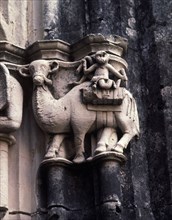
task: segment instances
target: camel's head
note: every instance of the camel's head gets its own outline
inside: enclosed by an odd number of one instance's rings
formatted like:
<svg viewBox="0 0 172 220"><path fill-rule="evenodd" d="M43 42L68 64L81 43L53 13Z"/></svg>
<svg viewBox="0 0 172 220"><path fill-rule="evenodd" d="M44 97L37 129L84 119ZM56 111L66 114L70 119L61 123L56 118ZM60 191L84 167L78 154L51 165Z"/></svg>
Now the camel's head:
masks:
<svg viewBox="0 0 172 220"><path fill-rule="evenodd" d="M41 86L45 83L49 85L53 84L52 83L52 81L48 78L50 74L54 73L59 67L59 65L57 61L38 60L37 60L36 60L32 62L27 66L26 67L22 67L19 71L22 76L31 76L33 79L33 83L37 86Z"/></svg>

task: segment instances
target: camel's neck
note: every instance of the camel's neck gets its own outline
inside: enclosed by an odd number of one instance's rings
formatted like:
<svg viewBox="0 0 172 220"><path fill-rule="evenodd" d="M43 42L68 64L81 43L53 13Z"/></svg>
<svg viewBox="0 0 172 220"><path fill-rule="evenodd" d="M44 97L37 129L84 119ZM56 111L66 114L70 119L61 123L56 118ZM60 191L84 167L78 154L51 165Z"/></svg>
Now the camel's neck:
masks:
<svg viewBox="0 0 172 220"><path fill-rule="evenodd" d="M34 90L34 92L38 97L39 98L45 97L44 96L49 98L53 98L53 97L48 87L44 85L45 86L37 86Z"/></svg>
<svg viewBox="0 0 172 220"><path fill-rule="evenodd" d="M51 106L52 106L53 103L55 98L52 95L47 86L41 87L43 86L38 86L34 89L33 98L33 107L35 112L35 109L38 114L39 110L41 112L45 111L43 110L45 109Z"/></svg>

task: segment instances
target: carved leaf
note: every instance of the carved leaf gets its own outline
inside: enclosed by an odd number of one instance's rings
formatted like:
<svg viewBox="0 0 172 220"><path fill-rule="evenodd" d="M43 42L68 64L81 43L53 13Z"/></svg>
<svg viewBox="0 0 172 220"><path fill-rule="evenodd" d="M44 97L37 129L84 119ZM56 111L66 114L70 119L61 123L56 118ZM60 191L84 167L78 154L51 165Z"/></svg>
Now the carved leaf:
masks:
<svg viewBox="0 0 172 220"><path fill-rule="evenodd" d="M9 81L8 83L9 76L9 72L6 66L2 63L0 63L0 111L4 110L7 107L8 103L8 87Z"/></svg>

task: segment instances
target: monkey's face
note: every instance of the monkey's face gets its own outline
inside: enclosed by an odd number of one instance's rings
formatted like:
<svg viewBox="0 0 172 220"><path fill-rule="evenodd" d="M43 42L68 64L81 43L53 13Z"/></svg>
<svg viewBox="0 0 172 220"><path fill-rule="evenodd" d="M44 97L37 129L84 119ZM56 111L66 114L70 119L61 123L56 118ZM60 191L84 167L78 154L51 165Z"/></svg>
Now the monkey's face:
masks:
<svg viewBox="0 0 172 220"><path fill-rule="evenodd" d="M102 65L108 63L109 59L109 55L104 51L98 51L95 55L95 59L97 63Z"/></svg>

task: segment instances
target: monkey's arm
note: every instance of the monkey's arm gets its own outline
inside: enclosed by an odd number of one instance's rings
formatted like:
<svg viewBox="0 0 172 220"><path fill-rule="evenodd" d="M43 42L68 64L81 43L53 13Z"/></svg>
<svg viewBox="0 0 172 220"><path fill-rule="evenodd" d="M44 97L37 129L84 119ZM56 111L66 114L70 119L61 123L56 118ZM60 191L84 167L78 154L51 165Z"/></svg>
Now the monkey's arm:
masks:
<svg viewBox="0 0 172 220"><path fill-rule="evenodd" d="M84 61L83 66L84 75L86 75L96 70L97 66L97 64L94 64L88 68L87 69L86 64Z"/></svg>
<svg viewBox="0 0 172 220"><path fill-rule="evenodd" d="M108 64L107 65L108 70L112 73L117 77L120 79L124 80L128 80L126 76L126 72L124 75L125 70L123 68L122 74L115 69L112 65Z"/></svg>
<svg viewBox="0 0 172 220"><path fill-rule="evenodd" d="M78 82L75 82L75 84L79 84L78 85L82 83L86 80L87 76L85 75L84 74Z"/></svg>

